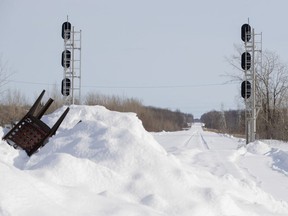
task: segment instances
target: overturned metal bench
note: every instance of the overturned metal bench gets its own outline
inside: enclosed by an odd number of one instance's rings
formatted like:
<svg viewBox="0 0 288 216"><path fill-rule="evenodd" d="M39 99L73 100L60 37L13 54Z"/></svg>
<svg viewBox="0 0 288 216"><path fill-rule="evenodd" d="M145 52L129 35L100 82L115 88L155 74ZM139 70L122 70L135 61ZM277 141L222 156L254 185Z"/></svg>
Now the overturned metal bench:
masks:
<svg viewBox="0 0 288 216"><path fill-rule="evenodd" d="M69 111L69 107L67 108L57 121L52 128L45 124L41 119L44 114L53 102L53 99L50 98L43 107L39 109L40 103L45 91L44 89L38 98L25 116L5 135L2 139L7 141L7 143L15 148L20 148L26 151L27 155L30 156L47 143L49 138L55 134L57 130Z"/></svg>

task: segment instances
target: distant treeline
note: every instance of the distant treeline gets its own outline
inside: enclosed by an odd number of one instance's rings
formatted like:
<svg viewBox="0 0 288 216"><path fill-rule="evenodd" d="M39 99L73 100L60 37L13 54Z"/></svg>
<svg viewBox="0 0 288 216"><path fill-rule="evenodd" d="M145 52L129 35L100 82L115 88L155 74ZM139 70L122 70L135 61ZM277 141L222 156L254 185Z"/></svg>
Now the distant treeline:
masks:
<svg viewBox="0 0 288 216"><path fill-rule="evenodd" d="M139 118L142 122L144 127L147 131L151 131L155 132L162 131L174 131L181 130L189 125L189 123L193 122L193 115L183 113L178 110L174 111L167 109L153 107L149 106L145 106L137 99L131 98L127 98L116 96L107 96L102 94L94 93L88 93L83 104L88 105L100 105L105 107L110 110L114 111L125 112L132 112L136 113ZM31 105L27 104L25 97L16 91L8 92L5 100L0 104L0 125L4 126L5 124L9 124L16 121L20 120L28 111ZM54 101L49 109L46 114L50 113L54 111L65 104L65 103L60 94L60 97L56 91L49 96L54 99Z"/></svg>
<svg viewBox="0 0 288 216"><path fill-rule="evenodd" d="M288 109L282 109L274 110L270 110L269 116L267 118L267 114L264 110L260 110L257 117L256 126L256 139L276 139L281 140L288 141ZM245 135L245 110L240 110L218 111L213 110L202 115L201 120L205 125L205 127L211 129L216 130L223 133L235 134L240 135Z"/></svg>
<svg viewBox="0 0 288 216"><path fill-rule="evenodd" d="M200 119L202 123L204 123L206 128L216 130L222 133L236 134L240 135L244 135L245 133L245 111L241 110L217 111L213 110L202 115Z"/></svg>
<svg viewBox="0 0 288 216"><path fill-rule="evenodd" d="M181 130L187 127L189 123L193 122L193 114L187 114L183 113L178 110L172 111L168 109L158 108L150 106L144 106L138 99L132 98L125 98L117 96L107 96L100 94L95 93L91 93L86 96L85 105L101 105L106 107L107 109L116 111L125 112L132 112L136 113L139 118L142 122L144 127L147 131L152 131L156 132L161 131L174 131Z"/></svg>

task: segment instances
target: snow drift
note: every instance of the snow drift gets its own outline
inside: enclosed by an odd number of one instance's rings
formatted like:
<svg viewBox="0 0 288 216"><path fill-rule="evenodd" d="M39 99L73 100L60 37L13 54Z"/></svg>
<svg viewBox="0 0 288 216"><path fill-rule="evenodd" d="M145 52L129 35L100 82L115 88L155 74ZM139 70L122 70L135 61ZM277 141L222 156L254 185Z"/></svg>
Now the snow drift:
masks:
<svg viewBox="0 0 288 216"><path fill-rule="evenodd" d="M202 215L288 215L288 198L283 200L274 197L275 190L269 193L268 187L262 187L248 172L255 167L246 165L253 159L260 164L263 159L271 161L271 166L263 168L261 174L268 172L275 172L287 180L279 170L286 170L286 151L277 151L264 143L255 143L250 146L239 149L239 141L233 138L203 131L197 125L190 130L171 133L148 133L143 127L141 122L134 113L122 113L110 111L100 106L71 106L70 111L55 136L50 139L48 144L35 154L29 158L24 151L16 150L1 141L0 146L0 169L2 175L0 179L0 215L10 216L67 215L96 215L100 216L113 215L144 215L167 215L171 216ZM64 107L51 114L46 116L42 120L50 126L63 113ZM3 130L0 130L0 135L3 136Z"/></svg>

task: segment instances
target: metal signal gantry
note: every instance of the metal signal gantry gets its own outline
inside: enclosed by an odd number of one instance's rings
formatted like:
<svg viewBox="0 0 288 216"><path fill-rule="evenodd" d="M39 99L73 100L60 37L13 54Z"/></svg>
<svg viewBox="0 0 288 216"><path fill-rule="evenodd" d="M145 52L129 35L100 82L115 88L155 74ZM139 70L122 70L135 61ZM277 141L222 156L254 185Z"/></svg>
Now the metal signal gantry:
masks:
<svg viewBox="0 0 288 216"><path fill-rule="evenodd" d="M256 121L257 117L256 102L257 102L256 85L257 79L256 74L257 70L262 70L262 33L258 34L255 34L254 29L247 23L242 25L241 30L241 38L244 43L245 51L241 56L241 67L244 72L244 80L241 84L241 95L244 99L245 103L245 126L246 140L246 144L255 141L256 137ZM259 52L260 54L257 58L256 62L256 52Z"/></svg>
<svg viewBox="0 0 288 216"><path fill-rule="evenodd" d="M74 103L81 104L81 31L75 31L74 26L73 27L69 21L67 16L67 21L62 24L62 30L61 35L64 40L64 51L62 52L61 63L64 69L63 75L63 79L61 85L61 94L65 97L68 104L76 104ZM78 94L75 93L78 92Z"/></svg>

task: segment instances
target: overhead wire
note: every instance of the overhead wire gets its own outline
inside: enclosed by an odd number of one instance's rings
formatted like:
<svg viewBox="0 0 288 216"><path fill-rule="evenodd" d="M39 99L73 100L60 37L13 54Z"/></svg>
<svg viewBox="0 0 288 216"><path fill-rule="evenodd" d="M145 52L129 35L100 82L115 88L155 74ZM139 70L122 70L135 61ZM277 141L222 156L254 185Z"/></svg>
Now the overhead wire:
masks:
<svg viewBox="0 0 288 216"><path fill-rule="evenodd" d="M199 84L179 85L143 85L135 86L137 85L131 86L127 86L107 85L81 85L81 87L85 88L89 88L116 89L154 89L181 88L195 88L199 87L216 86L233 85L237 83L235 82L225 82L223 83L205 83ZM51 86L56 85L62 85L60 84L55 83L53 84L49 83L37 82L26 81L12 80L8 80L8 82L14 83L38 85L47 85Z"/></svg>

